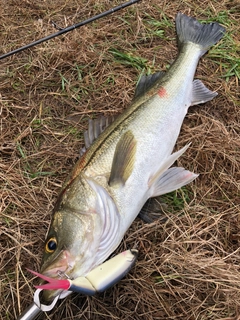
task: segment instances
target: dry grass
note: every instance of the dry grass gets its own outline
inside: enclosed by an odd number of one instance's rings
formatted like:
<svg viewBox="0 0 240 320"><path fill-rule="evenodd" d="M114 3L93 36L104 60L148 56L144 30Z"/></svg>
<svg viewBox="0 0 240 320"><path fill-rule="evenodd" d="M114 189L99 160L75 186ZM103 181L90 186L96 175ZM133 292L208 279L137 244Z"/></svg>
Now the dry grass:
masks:
<svg viewBox="0 0 240 320"><path fill-rule="evenodd" d="M52 208L62 183L78 157L78 152L82 146L82 132L89 116L117 114L130 103L141 66L127 66L124 61L118 62L109 49L115 49L144 59L145 68L154 71L165 68L176 56L175 32L172 24L176 12L181 11L205 19L220 17L230 33L219 45L218 58L213 50L201 60L196 74L210 88L218 91L219 96L205 105L191 108L183 126L177 148L192 140L192 145L179 161L181 165L200 174L199 178L188 187L175 193L174 200L164 197L168 204L165 214L168 219L147 225L137 219L127 233L118 251L137 245L140 252L138 262L129 275L113 288L104 293L90 298L74 295L62 302L50 313L41 318L58 319L203 319L240 320L240 256L239 252L240 236L239 200L240 162L240 117L238 79L233 73L225 77L230 68L225 54L239 60L239 5L237 1L153 1L146 1L60 37L1 61L0 72L0 136L0 308L0 319L13 319L32 302L33 284L26 268L38 270L46 231L50 221ZM62 26L70 25L112 7L122 1L84 1L68 0L50 1L10 0L3 2L1 18L1 52L4 53L54 32L51 20ZM155 21L168 21L159 26L164 32L161 38L154 34L155 26L149 23L150 17Z"/></svg>

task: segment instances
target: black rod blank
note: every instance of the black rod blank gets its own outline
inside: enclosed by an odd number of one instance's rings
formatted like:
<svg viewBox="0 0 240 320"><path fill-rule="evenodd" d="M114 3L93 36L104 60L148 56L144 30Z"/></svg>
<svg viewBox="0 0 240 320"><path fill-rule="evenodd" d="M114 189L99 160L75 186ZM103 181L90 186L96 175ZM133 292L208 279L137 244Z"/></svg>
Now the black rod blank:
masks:
<svg viewBox="0 0 240 320"><path fill-rule="evenodd" d="M71 31L84 25L113 13L124 8L140 1L142 0L132 0L117 6L107 11L101 13L83 21L68 27L64 28L57 32L40 39L33 42L27 45L21 47L12 51L7 53L0 56L0 60L4 58L8 57L14 54L39 44L45 41L47 41L55 37L59 36L63 34Z"/></svg>

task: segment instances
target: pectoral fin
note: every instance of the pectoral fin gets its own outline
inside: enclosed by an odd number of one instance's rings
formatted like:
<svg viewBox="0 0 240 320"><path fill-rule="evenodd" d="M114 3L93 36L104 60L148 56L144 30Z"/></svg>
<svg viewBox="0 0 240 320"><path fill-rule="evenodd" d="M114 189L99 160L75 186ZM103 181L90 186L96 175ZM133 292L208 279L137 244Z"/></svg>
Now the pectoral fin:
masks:
<svg viewBox="0 0 240 320"><path fill-rule="evenodd" d="M137 143L131 131L130 130L126 132L125 132L118 142L116 147L112 165L111 172L109 180L109 184L110 186L119 185L119 184L124 185L131 174L133 169L135 160L136 148Z"/></svg>

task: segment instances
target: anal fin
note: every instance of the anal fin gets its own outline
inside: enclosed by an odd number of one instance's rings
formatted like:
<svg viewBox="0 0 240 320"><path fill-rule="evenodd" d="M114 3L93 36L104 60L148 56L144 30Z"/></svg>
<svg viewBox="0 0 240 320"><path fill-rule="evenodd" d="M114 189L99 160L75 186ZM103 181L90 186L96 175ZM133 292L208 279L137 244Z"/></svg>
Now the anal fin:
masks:
<svg viewBox="0 0 240 320"><path fill-rule="evenodd" d="M116 146L115 152L114 154L110 177L109 180L109 185L112 186L117 184L118 185L120 184L124 185L131 174L134 166L136 150L137 143L131 131L129 130L129 131L125 132L118 142Z"/></svg>
<svg viewBox="0 0 240 320"><path fill-rule="evenodd" d="M200 80L197 79L193 81L192 98L191 104L192 106L198 104L204 103L211 100L216 96L217 96L217 92L214 92L208 89Z"/></svg>

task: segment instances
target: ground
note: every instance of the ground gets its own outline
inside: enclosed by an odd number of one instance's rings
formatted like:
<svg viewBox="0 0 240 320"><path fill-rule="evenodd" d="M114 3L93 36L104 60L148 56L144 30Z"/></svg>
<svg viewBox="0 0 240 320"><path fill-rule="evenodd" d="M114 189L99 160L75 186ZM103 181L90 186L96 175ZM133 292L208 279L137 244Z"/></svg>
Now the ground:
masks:
<svg viewBox="0 0 240 320"><path fill-rule="evenodd" d="M0 72L0 254L0 319L15 319L32 301L33 285L38 283L25 268L39 271L45 236L51 219L51 212L62 184L79 156L79 151L83 145L83 132L87 127L88 119L103 115L117 115L131 103L136 84L141 74L167 69L177 56L177 47L174 23L175 15L179 11L195 17L204 22L217 21L228 29L226 36L201 59L196 75L210 89L218 92L218 96L211 102L190 108L184 123L176 146L177 150L191 141L191 146L179 160L177 164L200 174L196 181L176 192L163 196L160 201L164 203L162 218L148 225L137 218L127 233L117 252L136 246L139 251L138 261L128 275L114 287L94 297L86 297L74 294L57 305L51 313L41 315L40 319L134 319L235 320L240 319L240 218L239 214L240 204L240 116L239 93L240 55L240 6L238 0L184 1L148 0L139 3L66 34L1 60ZM0 37L0 54L6 53L57 31L52 22L64 28L118 5L122 1L94 0L60 0L56 1L4 0L1 6ZM149 204L150 211L160 207L159 199Z"/></svg>

